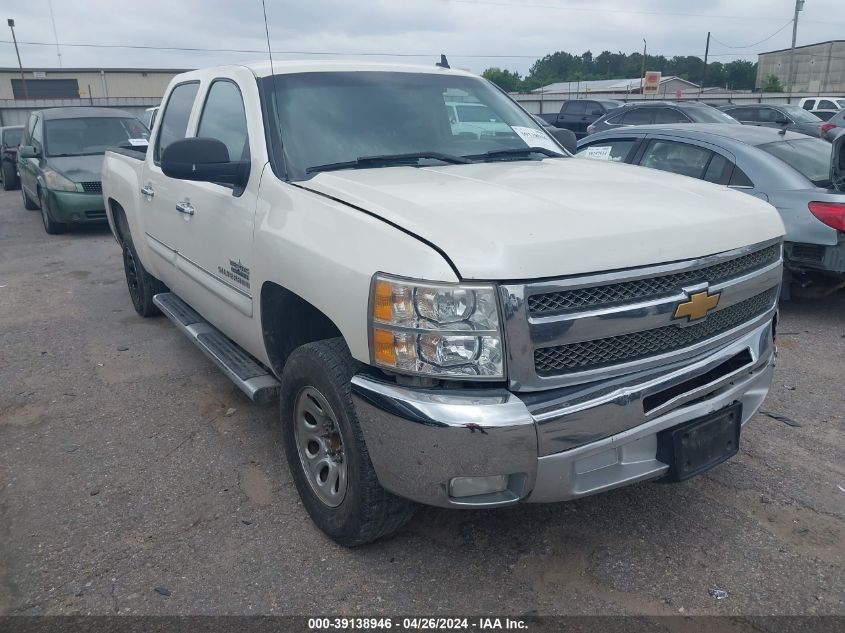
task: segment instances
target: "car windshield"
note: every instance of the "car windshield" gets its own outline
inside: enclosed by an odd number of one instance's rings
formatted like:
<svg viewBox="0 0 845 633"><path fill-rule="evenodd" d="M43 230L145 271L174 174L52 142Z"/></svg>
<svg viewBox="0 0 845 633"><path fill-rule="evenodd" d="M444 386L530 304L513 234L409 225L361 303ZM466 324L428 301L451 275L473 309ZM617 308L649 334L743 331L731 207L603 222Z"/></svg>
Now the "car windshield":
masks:
<svg viewBox="0 0 845 633"><path fill-rule="evenodd" d="M527 151L529 147L540 147L550 154L565 156L564 152L542 127L504 94L480 78L442 73L362 72L321 72L280 74L262 79L262 89L272 111L268 120L271 128L279 127L280 131L270 132L276 158L282 152L285 165L277 164L277 171L286 172L289 179L300 180L326 167L349 169L397 165L416 166L465 162L469 160L541 160L547 155ZM374 157L385 159L378 164Z"/></svg>
<svg viewBox="0 0 845 633"><path fill-rule="evenodd" d="M103 154L107 148L131 144L143 145L143 140L148 140L149 132L139 119L115 117L85 117L81 118L53 119L45 121L45 155L52 157L89 155Z"/></svg>
<svg viewBox="0 0 845 633"><path fill-rule="evenodd" d="M19 145L21 140L22 132L22 128L18 128L14 129L8 129L3 131L2 142L4 145L13 147Z"/></svg>
<svg viewBox="0 0 845 633"><path fill-rule="evenodd" d="M724 112L712 107L709 106L705 107L701 107L687 108L682 110L696 122L705 123L715 123L740 124L737 120Z"/></svg>
<svg viewBox="0 0 845 633"><path fill-rule="evenodd" d="M832 144L820 139L808 137L804 139L785 140L759 145L760 149L778 158L803 175L817 186L826 187L830 186L830 175Z"/></svg>
<svg viewBox="0 0 845 633"><path fill-rule="evenodd" d="M820 123L821 119L813 114L796 105L781 105L780 109L797 123Z"/></svg>

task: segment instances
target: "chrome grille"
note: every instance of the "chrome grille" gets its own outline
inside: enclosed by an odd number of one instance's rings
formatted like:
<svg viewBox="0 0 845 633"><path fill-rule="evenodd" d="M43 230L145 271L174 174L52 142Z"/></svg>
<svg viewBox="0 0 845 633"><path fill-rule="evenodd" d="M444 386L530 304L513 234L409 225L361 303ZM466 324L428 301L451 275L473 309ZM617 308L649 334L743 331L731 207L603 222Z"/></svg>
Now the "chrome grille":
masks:
<svg viewBox="0 0 845 633"><path fill-rule="evenodd" d="M84 192L93 193L102 193L102 183L99 181L93 181L89 182L82 182L81 184Z"/></svg>
<svg viewBox="0 0 845 633"><path fill-rule="evenodd" d="M540 294L529 296L527 300L529 312L534 315L544 315L638 302L676 293L685 286L703 282L714 284L731 279L764 267L778 261L781 254L781 245L777 243L753 252L706 267L671 274L604 285Z"/></svg>
<svg viewBox="0 0 845 633"><path fill-rule="evenodd" d="M709 339L751 320L771 309L777 298L779 289L775 287L727 308L711 314L702 322L685 327L670 325L641 332L577 343L536 349L534 353L535 371L542 376L556 375L609 366L642 359L681 349Z"/></svg>

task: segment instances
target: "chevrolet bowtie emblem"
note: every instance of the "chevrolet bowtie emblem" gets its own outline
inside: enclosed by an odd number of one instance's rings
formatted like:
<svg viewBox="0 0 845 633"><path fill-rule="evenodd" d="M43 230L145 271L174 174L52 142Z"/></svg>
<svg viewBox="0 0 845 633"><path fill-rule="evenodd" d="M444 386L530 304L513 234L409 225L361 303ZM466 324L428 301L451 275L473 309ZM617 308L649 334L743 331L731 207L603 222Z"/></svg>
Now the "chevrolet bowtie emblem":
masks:
<svg viewBox="0 0 845 633"><path fill-rule="evenodd" d="M673 318L678 319L686 317L691 321L697 320L706 316L708 312L714 309L718 305L721 293L709 294L707 290L690 295L689 300L677 305Z"/></svg>

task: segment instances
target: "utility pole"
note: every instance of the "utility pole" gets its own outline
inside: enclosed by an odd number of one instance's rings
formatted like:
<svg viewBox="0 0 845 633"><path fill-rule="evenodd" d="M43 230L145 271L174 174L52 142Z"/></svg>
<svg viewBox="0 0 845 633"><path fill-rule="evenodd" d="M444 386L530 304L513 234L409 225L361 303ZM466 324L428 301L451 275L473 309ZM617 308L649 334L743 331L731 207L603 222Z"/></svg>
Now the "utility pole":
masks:
<svg viewBox="0 0 845 633"><path fill-rule="evenodd" d="M56 26L52 4L52 0L48 0L48 4L54 37L55 42L59 68L62 68L62 62Z"/></svg>
<svg viewBox="0 0 845 633"><path fill-rule="evenodd" d="M712 33L708 32L706 42L706 46L700 86L699 91L699 98L701 97L702 91L705 84L706 72L708 60L710 39Z"/></svg>
<svg viewBox="0 0 845 633"><path fill-rule="evenodd" d="M789 68L787 78L787 83L788 103L791 103L792 94L794 86L793 74L794 68L794 60L799 12L803 10L804 0L796 0L793 23L792 38L789 61Z"/></svg>
<svg viewBox="0 0 845 633"><path fill-rule="evenodd" d="M7 23L10 28L16 53L19 66L23 92L24 94L24 99L28 99L28 92L26 86L25 78L20 56L15 34L14 29L15 23L14 19L9 18L11 19L7 19Z"/></svg>
<svg viewBox="0 0 845 633"><path fill-rule="evenodd" d="M644 45L642 63L641 71L641 75L640 94L643 95L644 83L644 79L646 63L647 43L646 39L643 38Z"/></svg>

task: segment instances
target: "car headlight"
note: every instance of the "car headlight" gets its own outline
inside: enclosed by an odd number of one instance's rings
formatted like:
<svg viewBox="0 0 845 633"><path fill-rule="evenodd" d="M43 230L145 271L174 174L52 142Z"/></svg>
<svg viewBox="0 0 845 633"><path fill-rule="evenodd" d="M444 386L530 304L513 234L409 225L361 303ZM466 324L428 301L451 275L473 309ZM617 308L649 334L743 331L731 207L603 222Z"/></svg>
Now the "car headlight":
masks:
<svg viewBox="0 0 845 633"><path fill-rule="evenodd" d="M45 170L44 175L45 182L48 189L56 191L78 191L76 183L75 183L56 171L50 170Z"/></svg>
<svg viewBox="0 0 845 633"><path fill-rule="evenodd" d="M504 379L504 358L496 289L493 285L431 283L394 278L384 275L375 275L371 288L370 340L372 361L377 366L394 370L398 372L446 378L460 378L480 380Z"/></svg>

